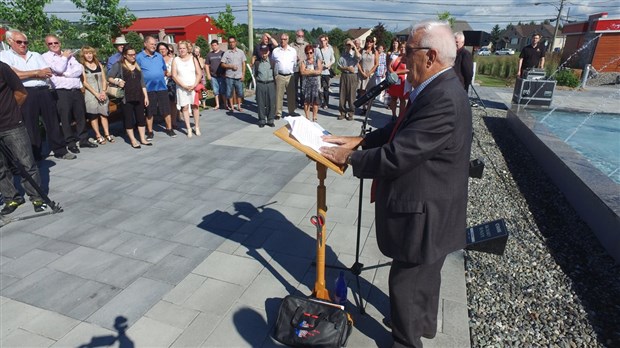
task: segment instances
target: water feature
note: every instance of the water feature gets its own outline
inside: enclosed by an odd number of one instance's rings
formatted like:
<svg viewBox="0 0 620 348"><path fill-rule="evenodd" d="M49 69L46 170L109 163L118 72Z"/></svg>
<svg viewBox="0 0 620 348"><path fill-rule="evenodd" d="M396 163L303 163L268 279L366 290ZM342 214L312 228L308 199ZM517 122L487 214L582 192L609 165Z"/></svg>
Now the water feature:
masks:
<svg viewBox="0 0 620 348"><path fill-rule="evenodd" d="M547 111L533 109L529 111L540 126L546 127L550 132L569 145L588 160L591 164L620 185L620 114L590 113L576 112L564 110L556 110L551 117L547 117Z"/></svg>

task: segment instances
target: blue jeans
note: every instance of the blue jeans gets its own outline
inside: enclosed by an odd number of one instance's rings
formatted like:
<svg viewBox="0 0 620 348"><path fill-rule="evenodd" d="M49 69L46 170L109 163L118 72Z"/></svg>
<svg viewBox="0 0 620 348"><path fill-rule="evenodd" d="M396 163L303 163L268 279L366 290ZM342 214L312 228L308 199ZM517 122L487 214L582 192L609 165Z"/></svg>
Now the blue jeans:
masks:
<svg viewBox="0 0 620 348"><path fill-rule="evenodd" d="M221 77L212 77L211 82L212 87L214 95L216 96L221 95L226 95L226 85L225 78Z"/></svg>
<svg viewBox="0 0 620 348"><path fill-rule="evenodd" d="M242 98L244 97L243 90L244 92L242 80L238 79L235 79L226 77L226 95L228 99L232 98L233 92L233 90L236 90L237 96L238 98Z"/></svg>
<svg viewBox="0 0 620 348"><path fill-rule="evenodd" d="M37 167L35 163L31 148L31 143L27 132L25 126L20 126L10 130L0 132L0 145L10 152L15 160L19 162L40 188L40 175ZM19 191L15 187L13 181L13 175L9 167L11 164L1 151L0 154L0 190L6 202L20 197ZM40 195L32 185L23 177L20 182L32 201L41 199Z"/></svg>

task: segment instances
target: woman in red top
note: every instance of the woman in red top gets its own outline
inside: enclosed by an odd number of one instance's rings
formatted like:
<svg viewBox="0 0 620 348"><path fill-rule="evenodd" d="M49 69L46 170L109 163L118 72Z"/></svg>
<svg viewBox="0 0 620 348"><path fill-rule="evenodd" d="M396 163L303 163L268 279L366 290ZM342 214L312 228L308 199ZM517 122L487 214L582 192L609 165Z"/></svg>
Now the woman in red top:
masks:
<svg viewBox="0 0 620 348"><path fill-rule="evenodd" d="M392 85L388 89L388 93L391 97L390 103L390 107L392 111L392 119L396 118L397 99L401 110L404 110L407 94L404 89L406 76L408 71L406 65L405 43L399 46L400 51L400 55L391 61L388 67L389 73L396 73L399 79L398 82Z"/></svg>

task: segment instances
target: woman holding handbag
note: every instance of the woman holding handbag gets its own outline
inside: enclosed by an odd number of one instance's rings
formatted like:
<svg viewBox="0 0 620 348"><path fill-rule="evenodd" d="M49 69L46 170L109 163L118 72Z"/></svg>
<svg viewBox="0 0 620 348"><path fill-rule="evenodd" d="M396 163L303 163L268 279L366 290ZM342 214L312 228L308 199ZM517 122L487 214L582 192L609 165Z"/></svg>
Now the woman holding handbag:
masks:
<svg viewBox="0 0 620 348"><path fill-rule="evenodd" d="M190 53L191 45L188 41L180 41L178 45L179 56L174 58L172 64L172 77L176 83L177 87L177 106L181 111L185 122L188 138L192 137L192 130L190 122L190 107L194 116L195 134L199 136L201 135L199 124L199 112L198 107L193 107L196 92L195 91L196 86L200 84L202 75L198 60Z"/></svg>
<svg viewBox="0 0 620 348"><path fill-rule="evenodd" d="M323 65L320 77L320 81L321 89L320 93L321 105L322 109L328 109L330 79L336 75L333 72L332 66L335 62L335 57L334 52L332 46L328 42L328 35L321 35L319 38L319 46L315 55L316 60L320 59L323 63Z"/></svg>
<svg viewBox="0 0 620 348"><path fill-rule="evenodd" d="M91 127L95 133L96 142L101 145L106 144L106 142L115 143L114 137L110 136L108 119L109 109L109 100L106 93L108 86L105 71L102 65L97 58L96 50L89 46L85 46L80 49L79 61L84 66L83 77L83 85L85 89L84 97L85 101L87 119L90 121ZM100 120L104 135L100 135L99 122Z"/></svg>
<svg viewBox="0 0 620 348"><path fill-rule="evenodd" d="M141 145L152 146L152 143L148 142L145 137L146 119L144 110L149 103L148 97L141 69L136 62L136 50L127 44L123 50L121 59L112 66L108 80L110 84L124 90L124 95L122 98L122 109L124 117L124 126L128 137L132 147L136 149L140 149ZM139 143L134 134L134 125L137 123Z"/></svg>

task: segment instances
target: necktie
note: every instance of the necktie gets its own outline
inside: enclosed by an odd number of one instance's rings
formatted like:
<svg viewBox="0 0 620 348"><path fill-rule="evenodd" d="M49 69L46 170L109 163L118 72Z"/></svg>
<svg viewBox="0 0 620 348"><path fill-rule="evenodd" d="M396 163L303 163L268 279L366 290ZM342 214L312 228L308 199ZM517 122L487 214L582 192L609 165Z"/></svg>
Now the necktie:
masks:
<svg viewBox="0 0 620 348"><path fill-rule="evenodd" d="M391 142L395 135L400 125L405 118L405 116L407 113L411 104L408 99L406 107L404 111L400 113L390 135L388 142L389 143ZM376 178L372 180L371 189L370 202L373 203L375 202L377 180Z"/></svg>

